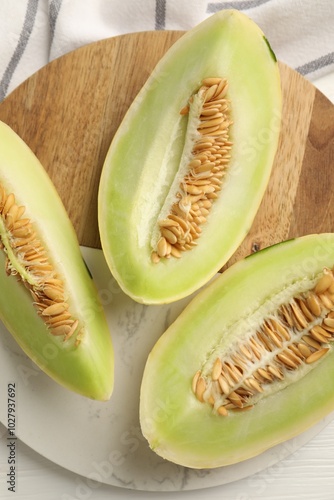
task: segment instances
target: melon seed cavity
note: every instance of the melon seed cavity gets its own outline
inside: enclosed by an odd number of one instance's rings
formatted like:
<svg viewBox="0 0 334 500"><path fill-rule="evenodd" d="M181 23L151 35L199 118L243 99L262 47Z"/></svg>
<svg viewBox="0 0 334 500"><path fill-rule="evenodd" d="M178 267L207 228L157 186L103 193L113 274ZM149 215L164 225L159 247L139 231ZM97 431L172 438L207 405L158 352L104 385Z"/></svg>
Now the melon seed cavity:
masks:
<svg viewBox="0 0 334 500"><path fill-rule="evenodd" d="M260 399L281 389L301 378L326 357L332 346L334 339L334 278L332 270L325 268L314 287L300 293L281 305L242 340L238 338L225 354L221 353L214 357L210 367L197 370L192 381L192 390L199 401L209 404L218 415L226 416L230 413L251 410Z"/></svg>
<svg viewBox="0 0 334 500"><path fill-rule="evenodd" d="M228 89L228 83L226 79L218 78L205 78L202 83L196 95L191 96L186 106L179 112L183 115L190 115L190 110L195 101L201 103L195 118L198 122L196 126L196 132L187 166L187 172L179 184L175 197L175 201L170 208L168 215L162 219L158 220L159 232L159 238L151 256L154 263L158 263L161 259L173 257L180 258L183 252L191 249L196 245L202 231L202 226L206 221L214 201L219 195L230 159L230 152L232 145L229 136L229 128L232 123L230 119L230 105L226 96Z"/></svg>
<svg viewBox="0 0 334 500"><path fill-rule="evenodd" d="M46 325L52 335L63 337L64 342L74 335L76 339L76 344L80 343L79 320L73 317L69 310L69 305L66 300L63 280L58 275L48 257L47 252L37 235L30 218L24 217L25 207L17 204L13 193L7 194L0 182L0 248L6 253L6 275L15 275L29 291L32 297L35 309Z"/></svg>

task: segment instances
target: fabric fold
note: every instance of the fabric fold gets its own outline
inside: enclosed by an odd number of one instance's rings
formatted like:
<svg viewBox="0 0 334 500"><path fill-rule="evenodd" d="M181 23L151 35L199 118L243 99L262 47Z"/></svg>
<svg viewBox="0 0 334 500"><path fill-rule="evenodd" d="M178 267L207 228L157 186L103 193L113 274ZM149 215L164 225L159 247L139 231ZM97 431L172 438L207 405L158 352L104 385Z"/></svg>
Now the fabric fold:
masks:
<svg viewBox="0 0 334 500"><path fill-rule="evenodd" d="M232 8L241 10L256 22L263 30L278 58L312 81L334 71L334 13L331 0L307 0L303 2L287 0L246 0L224 1L188 0L146 0L142 2L135 0L48 0L29 0L25 2L11 2L0 0L1 15L0 24L0 100L32 74L50 61L86 44L110 37L132 32L156 30L187 30L221 9Z"/></svg>

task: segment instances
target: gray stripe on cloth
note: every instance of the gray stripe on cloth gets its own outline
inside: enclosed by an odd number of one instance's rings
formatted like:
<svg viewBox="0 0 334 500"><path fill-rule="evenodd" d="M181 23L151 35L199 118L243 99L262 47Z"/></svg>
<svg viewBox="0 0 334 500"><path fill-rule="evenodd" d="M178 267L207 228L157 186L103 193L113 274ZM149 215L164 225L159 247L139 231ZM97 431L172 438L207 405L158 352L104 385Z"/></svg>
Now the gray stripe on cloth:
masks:
<svg viewBox="0 0 334 500"><path fill-rule="evenodd" d="M254 8L266 3L270 2L272 0L249 0L239 1L234 1L214 3L209 3L207 7L207 13L213 13L223 9L231 9L244 10Z"/></svg>
<svg viewBox="0 0 334 500"><path fill-rule="evenodd" d="M166 8L166 0L156 0L155 15L155 30L164 30L165 28Z"/></svg>
<svg viewBox="0 0 334 500"><path fill-rule="evenodd" d="M49 16L50 36L50 48L51 46L53 41L58 15L62 4L62 0L51 0L49 7Z"/></svg>
<svg viewBox="0 0 334 500"><path fill-rule="evenodd" d="M331 52L307 63L296 68L296 72L297 71L303 75L305 75L313 72L319 69L334 63L334 52Z"/></svg>
<svg viewBox="0 0 334 500"><path fill-rule="evenodd" d="M15 71L19 63L27 45L35 22L37 12L38 2L40 0L28 0L27 8L23 25L16 48L15 49L4 73L0 82L0 102L5 98L10 82Z"/></svg>

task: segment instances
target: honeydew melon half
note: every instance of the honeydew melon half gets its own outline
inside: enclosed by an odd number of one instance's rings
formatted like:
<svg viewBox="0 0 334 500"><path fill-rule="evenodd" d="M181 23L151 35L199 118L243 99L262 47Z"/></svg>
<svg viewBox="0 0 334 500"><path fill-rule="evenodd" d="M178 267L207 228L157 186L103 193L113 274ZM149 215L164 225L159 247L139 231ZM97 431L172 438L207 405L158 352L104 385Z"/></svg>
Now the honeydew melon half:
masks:
<svg viewBox="0 0 334 500"><path fill-rule="evenodd" d="M281 92L278 64L266 38L257 25L243 14L233 10L225 10L215 14L182 36L165 54L132 104L114 137L107 154L102 172L99 190L98 211L102 248L111 271L123 290L136 301L151 304L172 302L190 294L207 282L225 263L241 242L249 230L264 193L270 174L278 143L281 112ZM199 151L207 155L206 162L218 164L221 157L229 160L221 172L213 169L207 177L209 185L196 191L196 180L202 181L202 166L198 166ZM175 230L182 233L176 244L172 244L174 236L165 243L161 234L161 224L168 233L171 212L181 214L187 225L180 224ZM211 142L212 148L203 149L204 136L212 141L219 132L213 130L216 118L222 129L226 129L224 151L212 152L217 142ZM203 103L214 85L216 85L216 97L209 102L211 109L222 105L216 115L210 115ZM191 164L194 172L190 187L185 185ZM220 79L227 84L222 93L217 90ZM213 118L204 124L203 116ZM219 185L219 189L212 194L213 186Z"/></svg>
<svg viewBox="0 0 334 500"><path fill-rule="evenodd" d="M334 410L334 373L333 330L334 291L333 286L334 234L308 235L285 242L259 252L233 265L197 295L156 343L148 358L143 376L140 397L140 419L142 431L152 449L165 459L190 468L213 468L236 463L255 456L276 445L301 433ZM253 395L245 396L242 405L234 393L229 401L218 386L226 387L226 380L230 391L240 395L249 392ZM219 356L223 361L222 372L225 384L213 375ZM302 298L304 314L295 316L290 307ZM270 375L270 366L282 374L271 379L255 377L255 372ZM278 347L264 325L265 320L284 346ZM282 315L285 305L294 323L290 329ZM227 362L235 375L239 366L239 382L235 382L226 366ZM290 336L289 341L280 333L277 322L280 316L280 324ZM262 393L248 385L251 378L262 387ZM272 349L264 348L257 333L262 331L262 337ZM320 341L319 333L326 328L329 335ZM250 349L252 337L258 344L255 350ZM318 301L321 312L316 311L314 300ZM311 309L313 318L305 320L305 314L309 315ZM198 372L206 384L199 383ZM258 360L255 352L261 352ZM299 353L296 360L296 345Z"/></svg>
<svg viewBox="0 0 334 500"><path fill-rule="evenodd" d="M97 290L83 260L76 234L55 188L42 165L30 149L13 130L4 123L0 123L0 318L26 354L46 373L58 383L82 395L93 399L108 400L112 394L114 379L114 356L111 336Z"/></svg>

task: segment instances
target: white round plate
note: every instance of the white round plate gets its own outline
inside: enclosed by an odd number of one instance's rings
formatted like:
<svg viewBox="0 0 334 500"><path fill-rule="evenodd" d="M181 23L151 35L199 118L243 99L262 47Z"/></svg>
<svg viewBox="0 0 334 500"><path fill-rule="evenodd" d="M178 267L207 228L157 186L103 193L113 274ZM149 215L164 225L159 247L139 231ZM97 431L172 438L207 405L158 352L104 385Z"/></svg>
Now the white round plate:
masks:
<svg viewBox="0 0 334 500"><path fill-rule="evenodd" d="M105 403L92 401L71 392L57 384L37 368L25 355L4 326L0 324L0 422L7 425L7 385L14 382L16 386L16 436L44 457L65 468L87 478L123 488L150 491L178 491L204 488L225 484L245 477L269 467L288 456L307 442L329 423L333 417L329 416L311 429L294 439L275 447L259 456L235 465L211 470L194 470L178 466L162 459L150 450L141 433L138 415L140 386L142 374L148 354L159 337L190 300L189 298L170 305L146 306L134 302L122 292L108 270L102 251L82 247L83 255L98 287L108 320L115 350L115 388L110 401Z"/></svg>

